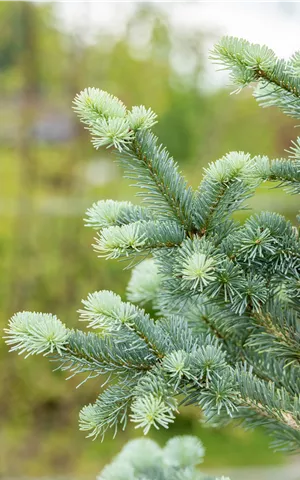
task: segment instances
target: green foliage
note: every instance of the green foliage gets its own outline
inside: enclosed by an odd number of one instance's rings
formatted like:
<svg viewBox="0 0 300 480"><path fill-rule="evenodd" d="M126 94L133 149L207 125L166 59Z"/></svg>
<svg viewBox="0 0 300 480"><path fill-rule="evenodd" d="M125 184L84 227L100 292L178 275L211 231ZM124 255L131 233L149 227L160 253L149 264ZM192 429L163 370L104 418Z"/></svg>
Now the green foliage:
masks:
<svg viewBox="0 0 300 480"><path fill-rule="evenodd" d="M168 441L164 447L160 448L158 444L151 440L147 439L139 439L128 442L110 464L105 467L98 478L100 480L141 480L231 480L227 477L212 478L200 473L195 467L203 461L204 451L202 444L196 437L188 436L177 436Z"/></svg>
<svg viewBox="0 0 300 480"><path fill-rule="evenodd" d="M42 314L26 312L19 312L11 318L7 332L6 343L9 345L13 345L12 350L20 350L20 353L27 353L27 356L41 353L58 352L60 355L68 339L67 330L57 317L50 314Z"/></svg>
<svg viewBox="0 0 300 480"><path fill-rule="evenodd" d="M22 328L21 316L16 315L17 323L12 321L7 333L12 348L29 354L41 351L52 356L63 370L69 369L72 375L85 372L91 377L105 374L110 385L100 395L95 404L84 407L80 415L80 426L92 436L103 436L109 428L125 427L128 418L146 433L152 428L167 427L173 422L180 403L200 406L207 421L217 424L238 417L250 426L263 425L275 438L276 446L296 451L300 444L299 375L299 310L300 304L299 273L300 269L299 230L278 213L266 212L251 216L243 223L233 220L232 215L254 191L256 187L267 180L285 188L291 193L299 193L299 151L296 142L291 158L275 160L234 151L209 166L197 190L193 192L179 172L176 164L149 129L155 116L139 106L133 110L135 118L118 99L98 89L86 89L75 98L75 109L94 137L94 146L113 146L117 151L117 160L125 169L125 175L135 180L147 208L109 202L94 205L88 212L88 223L99 229L95 250L107 258L130 258L131 263L152 255L149 275L149 259L136 265L128 290L131 301L152 302L158 318L153 318L142 309L126 302L111 292L95 292L85 301L81 316L97 333L65 330L61 341L61 323L57 318L51 321L53 332L50 341L43 330L34 328L34 338L27 324L36 321L36 314L26 314L26 329ZM228 38L215 49L214 56L231 68L233 77L244 84L261 79L261 69L269 73L262 80L276 86L276 94L287 106L285 111L291 115L289 99L292 94L294 104L299 106L297 90L282 86L281 72L270 50ZM297 83L292 60L288 65L291 82ZM39 320L47 325L49 314L39 314ZM273 104L281 106L272 93ZM145 277L140 281L145 264Z"/></svg>
<svg viewBox="0 0 300 480"><path fill-rule="evenodd" d="M207 33L191 29L181 32L173 28L160 8L154 4L136 3L116 41L115 30L98 30L96 42L78 42L87 30L72 32L63 28L55 12L59 3L0 2L0 50L5 56L0 75L3 94L2 115L6 125L1 134L1 188L3 203L0 226L1 269L0 292L1 303L0 324L3 329L13 313L22 310L52 312L65 321L70 328L78 325L78 316L74 314L81 298L96 290L107 289L123 293L131 271L123 268L123 262L97 261L89 245L95 232L82 226L82 217L85 209L99 198L127 199L133 201L134 190L120 180L119 173L109 160L110 150L94 151L87 140L88 132L81 128L75 116L70 117L70 105L77 91L87 85L98 85L132 105L146 104L160 115L154 132L177 160L194 187L200 182L203 165L233 149L264 153L272 157L280 156L289 145L289 132L295 133L293 120L274 109L258 109L247 91L239 96L229 96L225 88L209 91L198 89L198 74L202 75L203 65L202 45ZM52 373L53 363L31 356L23 363L17 355L10 355L4 342L0 349L1 372L0 408L2 413L0 446L2 453L0 472L3 476L91 475L119 449L126 438L135 434L133 424L113 440L109 434L99 450L98 442L86 442L83 434L74 428L81 405L93 401L99 379L85 383L84 387L73 391L84 374L64 382L65 372ZM208 429L193 420L193 408L182 408L181 415L171 427L172 434L192 432L210 445L206 463L211 466L268 464L282 462L283 455L275 455L267 447L267 440L261 430L246 432L232 425L222 429ZM256 211L264 202L293 220L297 202L281 190L261 188L250 204ZM174 47L185 58L195 58L195 70L183 73L174 69L173 58ZM72 138L58 139L51 136L61 117L69 120L76 134ZM148 45L141 45L137 59L132 42L142 23L147 33ZM44 124L45 118L47 123L47 140L43 141L36 134ZM167 439L168 431L161 429L154 435L158 440ZM28 97L27 88L32 92L31 102L15 102L15 98ZM83 22L88 20L88 4L82 6ZM22 147L24 136L28 147L27 153ZM15 451L23 452L15 462Z"/></svg>
<svg viewBox="0 0 300 480"><path fill-rule="evenodd" d="M112 226L119 226L132 223L141 220L150 220L154 219L152 212L141 206L134 205L130 202L118 202L111 200L102 200L93 204L92 207L87 210L86 226L92 227L97 230Z"/></svg>
<svg viewBox="0 0 300 480"><path fill-rule="evenodd" d="M258 82L254 95L262 106L276 106L282 110L285 114L300 119L300 114L299 100L300 96L299 59L299 52L296 52L292 58L287 61L277 58L274 52L266 46L261 46L257 44L251 44L250 42L232 37L224 37L215 47L212 53L211 58L219 63L225 68L230 70L233 82L241 88L253 82Z"/></svg>

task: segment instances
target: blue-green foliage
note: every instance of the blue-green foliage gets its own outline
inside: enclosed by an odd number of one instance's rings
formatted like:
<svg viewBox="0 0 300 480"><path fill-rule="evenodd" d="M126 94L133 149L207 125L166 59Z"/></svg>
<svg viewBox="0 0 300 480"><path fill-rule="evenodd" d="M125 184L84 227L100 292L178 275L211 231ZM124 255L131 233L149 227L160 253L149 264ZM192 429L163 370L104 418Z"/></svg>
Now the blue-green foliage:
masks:
<svg viewBox="0 0 300 480"><path fill-rule="evenodd" d="M127 443L120 453L116 456L110 464L105 467L98 477L98 480L201 480L231 480L227 477L213 478L201 473L196 467L203 461L204 451L202 444L197 438L190 436L179 436L173 438L162 448L152 440L146 439L133 440Z"/></svg>
<svg viewBox="0 0 300 480"><path fill-rule="evenodd" d="M125 169L125 175L135 181L145 206L136 206L126 202L100 201L88 210L86 223L98 231L94 247L99 256L128 259L133 272L128 288L128 300L142 304L151 302L157 318L152 318L142 309L107 291L91 293L80 311L80 316L94 333L69 330L55 317L44 314L19 313L13 317L7 330L7 343L22 353L47 353L72 375L85 371L89 377L105 374L109 385L99 396L95 404L84 407L80 415L80 426L92 436L103 436L109 428L125 427L129 419L146 433L152 428L167 427L175 419L180 403L200 406L205 419L215 424L238 418L251 426L264 425L273 436L278 447L296 451L300 445L300 334L299 319L300 297L300 252L299 229L276 212L261 212L240 223L232 219L232 213L244 207L244 202L262 182L269 181L293 194L300 193L300 139L293 143L289 158L274 160L241 152L231 152L210 165L204 172L204 177L196 192L188 187L175 162L150 131L156 117L153 111L134 106L130 112L117 98L97 89L91 88L83 91L75 98L75 109L92 134L95 148L105 145L117 149L117 160ZM299 76L298 53L288 63L277 59L270 49L232 38L225 38L214 48L213 57L231 71L232 79L241 87L257 81L259 86L255 94L263 105L276 105L289 115L300 118Z"/></svg>

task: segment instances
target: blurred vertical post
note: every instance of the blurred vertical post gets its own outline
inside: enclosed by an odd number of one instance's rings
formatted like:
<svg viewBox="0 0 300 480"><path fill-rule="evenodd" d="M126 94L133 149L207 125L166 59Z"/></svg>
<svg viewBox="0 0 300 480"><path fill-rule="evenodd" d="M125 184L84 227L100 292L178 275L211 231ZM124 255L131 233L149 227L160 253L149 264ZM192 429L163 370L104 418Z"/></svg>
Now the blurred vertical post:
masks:
<svg viewBox="0 0 300 480"><path fill-rule="evenodd" d="M81 13L74 29L66 39L68 51L66 53L67 58L66 87L66 96L69 100L68 108L71 110L72 102L75 96L85 85L88 76L86 58L86 46L84 38L86 31L86 27L89 23L90 6L88 2L83 2L77 5ZM64 218L65 226L68 222L68 227L63 229L63 234L60 239L60 253L65 265L65 272L63 282L63 289L64 301L69 305L74 304L80 294L77 287L81 284L78 272L79 266L74 260L80 258L80 240L82 236L82 228L83 224L81 219L84 215L84 211L73 211L68 218ZM64 167L62 173L64 181L64 194L68 202L75 204L76 209L77 202L81 205L80 199L82 198L84 191L84 180L79 177L80 166L84 152L85 133L75 115L72 115L72 130L74 137L73 141L69 145L67 156L64 160Z"/></svg>
<svg viewBox="0 0 300 480"><path fill-rule="evenodd" d="M15 310L19 305L15 305L13 300L19 304L21 304L29 293L30 286L34 280L32 273L31 262L34 255L34 195L38 178L37 162L32 135L39 99L39 67L37 49L37 27L36 6L28 2L18 2L17 14L19 18L20 40L19 70L22 81L19 109L19 126L17 138L17 148L19 155L18 174L19 172L18 190L12 235L13 247L12 251L11 280L11 287L15 294L10 300L10 309Z"/></svg>

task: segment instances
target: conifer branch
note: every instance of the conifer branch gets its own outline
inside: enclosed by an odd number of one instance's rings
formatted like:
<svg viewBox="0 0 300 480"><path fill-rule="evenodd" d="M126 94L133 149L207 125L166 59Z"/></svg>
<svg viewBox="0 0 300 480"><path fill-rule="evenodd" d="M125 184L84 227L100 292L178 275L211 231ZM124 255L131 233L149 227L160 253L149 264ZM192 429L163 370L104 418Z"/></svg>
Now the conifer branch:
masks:
<svg viewBox="0 0 300 480"><path fill-rule="evenodd" d="M118 202L111 200L101 200L94 204L87 210L86 214L85 225L93 228L97 230L113 226L120 226L129 224L140 221L148 221L155 220L153 213L144 207L134 205L130 202Z"/></svg>
<svg viewBox="0 0 300 480"><path fill-rule="evenodd" d="M157 145L157 138L151 133L147 131L156 123L156 116L150 109L146 110L143 106L135 107L129 112L120 100L105 92L94 88L87 88L74 98L74 109L83 123L86 124L93 136L92 142L96 149L102 146L113 147L120 152L118 160L125 168L125 177L137 180L137 187L148 190L148 197L143 199L150 205L154 204L158 217L175 219L188 230L192 229L191 207L193 195L192 191L178 171L178 166L163 147Z"/></svg>
<svg viewBox="0 0 300 480"><path fill-rule="evenodd" d="M193 193L191 187L187 187L187 183L178 172L178 166L170 156L167 151L162 145L158 146L157 139L151 132L146 131L137 134L135 141L125 151L122 155L119 155L118 160L125 170L125 177L130 179L137 180L137 185L142 191L140 194L148 205L155 208L161 218L168 218L177 219L180 224L184 226L187 231L191 230L193 226L191 211L193 198ZM147 196L143 191L147 190Z"/></svg>
<svg viewBox="0 0 300 480"><path fill-rule="evenodd" d="M144 254L155 249L168 248L175 247L181 243L184 237L184 230L175 222L167 221L163 222L155 221L139 221L127 225L107 227L102 230L96 238L96 243L94 246L95 251L101 256L108 258L112 258L127 257L131 255Z"/></svg>
<svg viewBox="0 0 300 480"><path fill-rule="evenodd" d="M110 464L105 467L98 478L101 480L137 480L143 478L143 480L184 480L214 480L231 480L227 477L216 478L205 476L196 468L203 460L205 450L201 442L195 437L187 436L177 436L168 441L163 449L152 440L143 438L129 441L122 450L113 460Z"/></svg>
<svg viewBox="0 0 300 480"><path fill-rule="evenodd" d="M232 152L214 163L213 163L206 169L204 178L200 185L193 204L193 209L195 221L198 230L204 235L207 231L211 232L220 222L224 222L231 213L239 209L244 201L254 192L255 182L255 176L253 175L255 159L251 159L250 155L242 152Z"/></svg>
<svg viewBox="0 0 300 480"><path fill-rule="evenodd" d="M283 110L285 114L298 118L300 117L300 79L297 73L297 60L287 61L276 58L275 53L267 47L249 43L251 42L233 37L224 37L214 48L211 54L212 60L231 72L231 80L239 86L238 90L254 81L259 83L254 95L262 106L276 106Z"/></svg>
<svg viewBox="0 0 300 480"><path fill-rule="evenodd" d="M120 100L105 92L92 88L79 93L74 102L75 110L92 135L95 148L105 145L118 151L118 160L140 191L145 206L107 200L96 203L87 211L86 224L98 231L94 247L99 256L138 260L142 255L148 258L134 267L127 291L130 302L126 302L113 292L101 291L90 294L79 311L80 317L94 331L87 333L67 329L54 315L22 312L13 316L6 331L6 341L12 350L27 355L41 353L58 362L60 368L72 374L86 373L88 378L105 375L108 386L95 403L84 408L80 415L80 427L91 436L104 435L108 429L124 428L129 420L146 433L152 428L169 427L178 413L178 401L200 407L206 418L221 424L229 418L240 418L249 426L263 425L274 438L275 447L294 451L300 448L300 338L299 323L300 301L300 248L299 229L277 212L262 212L250 216L242 223L231 218L262 182L270 181L294 195L300 193L300 138L294 142L287 159L270 159L233 151L208 166L197 191L193 192L179 172L177 165L150 130L156 121L156 115L144 106L134 107L129 112ZM300 118L299 53L286 62L277 59L272 50L232 38L225 38L214 48L213 57L231 71L232 79L241 87L257 81L260 89L257 94L263 105L276 105L289 115ZM150 301L158 318L152 318L141 308L131 303L146 304ZM129 464L126 476L133 478L133 467Z"/></svg>

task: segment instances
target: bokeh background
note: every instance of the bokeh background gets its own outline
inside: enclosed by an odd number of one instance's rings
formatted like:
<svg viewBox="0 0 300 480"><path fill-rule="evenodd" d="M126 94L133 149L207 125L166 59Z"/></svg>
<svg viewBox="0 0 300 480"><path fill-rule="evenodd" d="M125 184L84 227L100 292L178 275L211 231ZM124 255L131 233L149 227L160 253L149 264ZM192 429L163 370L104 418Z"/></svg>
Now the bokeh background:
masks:
<svg viewBox="0 0 300 480"><path fill-rule="evenodd" d="M70 326L76 326L78 319L76 312L87 293L104 288L123 294L130 274L118 262L98 259L92 250L93 232L83 226L84 211L91 203L103 198L132 199L134 194L107 152L93 150L87 134L71 111L71 104L75 94L87 86L100 87L120 97L126 105L145 104L159 114L156 132L177 160L194 187L200 182L204 166L231 150L242 150L276 157L285 155L297 133L296 122L273 109L259 109L248 88L239 95L229 95L227 76L209 63L209 49L222 34L245 36L252 41L269 43L279 55L287 57L300 47L299 33L300 3L277 2L271 3L190 2L186 3L88 2L0 2L0 256L0 326L4 328L9 317L19 309L53 312ZM114 440L108 435L104 442L87 440L77 426L78 412L83 405L94 401L100 387L99 380L90 381L77 390L78 378L65 382L65 373L53 372L47 359L29 358L25 361L16 355L9 354L5 344L0 342L0 477L4 479L19 477L79 478L92 479L100 469L121 447L126 440L141 433L129 428ZM152 437L163 443L171 434L194 433L202 439L207 449L203 470L233 474L231 479L270 478L300 479L299 459L273 453L268 447L268 440L261 431L247 432L236 426L212 430L201 426L198 409L186 408L169 431L152 432ZM296 200L277 190L269 190L266 184L249 204L254 209L274 209L294 220L297 208Z"/></svg>

